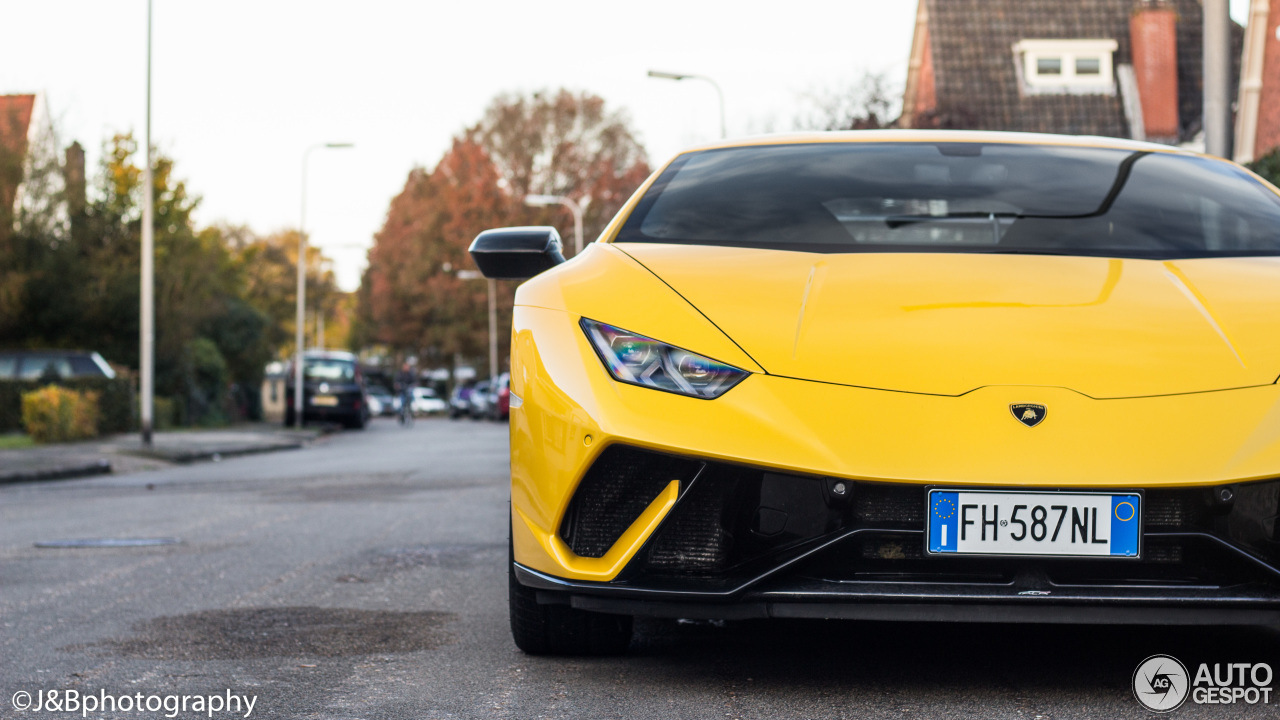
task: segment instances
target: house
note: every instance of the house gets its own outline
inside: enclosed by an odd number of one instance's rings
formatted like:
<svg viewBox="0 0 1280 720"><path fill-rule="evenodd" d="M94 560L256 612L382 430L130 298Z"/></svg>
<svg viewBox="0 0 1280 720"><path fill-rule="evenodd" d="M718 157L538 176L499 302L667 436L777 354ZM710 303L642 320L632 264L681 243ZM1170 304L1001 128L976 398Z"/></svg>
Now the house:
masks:
<svg viewBox="0 0 1280 720"><path fill-rule="evenodd" d="M0 226L6 229L35 223L42 226L31 229L57 235L66 229L68 221L65 193L68 177L79 181L82 196L84 169L83 152L77 143L67 150L65 170L59 155L59 147L45 99L41 94L0 95L0 219L4 220Z"/></svg>
<svg viewBox="0 0 1280 720"><path fill-rule="evenodd" d="M1133 138L1173 144L1194 143L1202 128L1202 4L1198 0L919 0L900 126L1060 133ZM1244 32L1232 23L1233 57L1239 59ZM1233 71L1233 86L1239 76L1238 65Z"/></svg>
<svg viewBox="0 0 1280 720"><path fill-rule="evenodd" d="M1238 162L1251 162L1270 153L1280 147L1280 0L1252 0L1247 34L1245 38L1235 131L1236 140L1234 159Z"/></svg>

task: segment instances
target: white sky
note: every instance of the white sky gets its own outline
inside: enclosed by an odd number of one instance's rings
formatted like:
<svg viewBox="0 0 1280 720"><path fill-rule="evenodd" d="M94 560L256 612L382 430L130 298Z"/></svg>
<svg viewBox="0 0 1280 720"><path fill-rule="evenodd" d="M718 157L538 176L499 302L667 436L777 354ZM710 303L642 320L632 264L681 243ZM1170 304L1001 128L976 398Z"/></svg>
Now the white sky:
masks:
<svg viewBox="0 0 1280 720"><path fill-rule="evenodd" d="M353 150L315 151L310 160L307 223L313 242L334 258L341 287L356 288L367 248L412 166L434 167L455 133L478 119L491 98L499 92L563 88L599 93L611 107L628 110L655 165L684 147L718 136L718 106L713 89L705 83L649 79L648 68L712 75L725 90L729 135L789 129L806 93L847 86L867 71L886 74L899 87L905 78L916 0L790 0L786 3L652 0L632 3L566 0L409 1L154 0L152 141L177 161L177 173L203 201L196 221L246 224L261 234L299 224L301 157L309 144L338 141L355 142ZM0 47L0 93L46 92L64 145L79 139L96 167L101 143L116 132L132 130L141 139L145 105L145 0L0 0L6 32ZM1231 0L1232 16L1243 22L1249 0Z"/></svg>

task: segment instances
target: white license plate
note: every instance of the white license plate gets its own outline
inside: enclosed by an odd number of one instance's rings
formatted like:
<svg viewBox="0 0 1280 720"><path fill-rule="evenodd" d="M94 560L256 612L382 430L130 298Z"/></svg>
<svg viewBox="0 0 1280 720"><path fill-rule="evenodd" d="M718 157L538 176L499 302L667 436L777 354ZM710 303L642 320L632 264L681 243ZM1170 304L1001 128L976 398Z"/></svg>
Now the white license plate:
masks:
<svg viewBox="0 0 1280 720"><path fill-rule="evenodd" d="M1133 493L1012 492L933 489L928 494L928 526L927 547L930 554L1087 556L1139 557L1141 532L1141 496Z"/></svg>
<svg viewBox="0 0 1280 720"><path fill-rule="evenodd" d="M312 398L311 403L313 406L334 407L338 406L338 399L336 396L328 395L317 395Z"/></svg>

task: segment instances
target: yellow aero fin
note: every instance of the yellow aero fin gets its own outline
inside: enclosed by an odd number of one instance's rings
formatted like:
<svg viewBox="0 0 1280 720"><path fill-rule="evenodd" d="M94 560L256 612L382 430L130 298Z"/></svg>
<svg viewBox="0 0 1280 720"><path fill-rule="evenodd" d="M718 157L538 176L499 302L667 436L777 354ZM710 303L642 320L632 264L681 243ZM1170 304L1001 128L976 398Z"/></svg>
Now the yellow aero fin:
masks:
<svg viewBox="0 0 1280 720"><path fill-rule="evenodd" d="M648 539L673 507L679 495L679 482L673 479L628 528L602 558L586 558L578 556L556 535L541 532L517 507L516 511L542 547L543 551L554 559L561 566L554 570L556 575L570 579L598 581L612 580ZM518 561L540 570L536 563L529 563L517 557Z"/></svg>

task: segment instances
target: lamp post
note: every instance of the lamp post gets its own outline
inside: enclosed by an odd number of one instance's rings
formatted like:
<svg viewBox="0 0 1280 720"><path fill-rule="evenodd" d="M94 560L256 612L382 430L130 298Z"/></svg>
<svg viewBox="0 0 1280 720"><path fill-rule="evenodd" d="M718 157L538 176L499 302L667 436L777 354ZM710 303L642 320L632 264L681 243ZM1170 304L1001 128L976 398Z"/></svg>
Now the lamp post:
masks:
<svg viewBox="0 0 1280 720"><path fill-rule="evenodd" d="M1227 0L1204 0L1203 5L1203 122L1205 132L1205 153L1221 157L1230 157L1231 89L1230 19Z"/></svg>
<svg viewBox="0 0 1280 720"><path fill-rule="evenodd" d="M574 252L575 256L581 252L583 247L583 211L581 205L567 196L532 194L525 197L524 201L527 206L534 207L543 207L558 204L568 208L573 215L575 236L574 235L575 248Z"/></svg>
<svg viewBox="0 0 1280 720"><path fill-rule="evenodd" d="M496 282L490 278L487 282L488 288L488 314L489 336L489 378L497 377L498 348L496 304ZM486 278L479 271L471 270L459 270L455 275L461 280L481 280Z"/></svg>
<svg viewBox="0 0 1280 720"><path fill-rule="evenodd" d="M304 151L302 163L301 202L297 272L295 354L294 391L294 427L302 427L304 384L303 386L305 335L306 252L307 246L305 226L306 206L307 171L309 156L315 149L341 149L354 147L352 143L323 143L310 146Z"/></svg>
<svg viewBox="0 0 1280 720"><path fill-rule="evenodd" d="M152 1L147 2L146 101L144 132L145 160L143 174L144 201L141 234L140 302L140 357L139 361L140 381L140 428L143 445L151 447L153 438L154 352L154 193L151 148L151 58L152 36Z"/></svg>
<svg viewBox="0 0 1280 720"><path fill-rule="evenodd" d="M724 95L719 85L712 78L701 75L676 73L653 70L648 70L648 76L653 78L674 80L679 81L690 79L701 80L710 83L715 89L719 98L721 139L727 138Z"/></svg>

